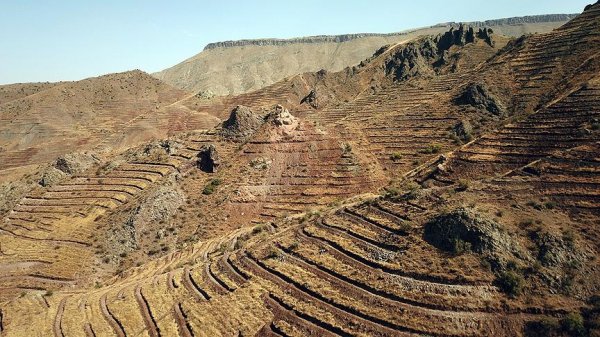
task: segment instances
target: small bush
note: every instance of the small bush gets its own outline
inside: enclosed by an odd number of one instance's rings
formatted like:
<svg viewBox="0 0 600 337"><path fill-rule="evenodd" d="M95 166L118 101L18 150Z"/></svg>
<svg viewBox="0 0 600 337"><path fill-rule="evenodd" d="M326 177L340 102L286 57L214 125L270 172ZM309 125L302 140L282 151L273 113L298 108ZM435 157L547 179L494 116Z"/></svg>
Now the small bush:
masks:
<svg viewBox="0 0 600 337"><path fill-rule="evenodd" d="M542 210L543 208L543 206L537 202L533 201L529 201L525 204L537 210Z"/></svg>
<svg viewBox="0 0 600 337"><path fill-rule="evenodd" d="M575 235L573 231L574 230L568 229L565 232L564 230L562 237L565 242L570 248L574 248L575 244Z"/></svg>
<svg viewBox="0 0 600 337"><path fill-rule="evenodd" d="M532 219L525 219L518 223L518 227L523 228L521 229L527 228L533 225L534 224L534 220Z"/></svg>
<svg viewBox="0 0 600 337"><path fill-rule="evenodd" d="M255 226L252 230L252 235L255 235L267 230L267 225L263 224L262 224Z"/></svg>
<svg viewBox="0 0 600 337"><path fill-rule="evenodd" d="M584 325L584 321L582 315L579 313L570 313L562 319L561 319L560 323L562 330L571 336L586 336L586 331Z"/></svg>
<svg viewBox="0 0 600 337"><path fill-rule="evenodd" d="M279 251L273 248L270 248L265 256L265 259L274 259L279 257L280 255Z"/></svg>
<svg viewBox="0 0 600 337"><path fill-rule="evenodd" d="M402 159L402 154L398 152L395 152L390 155L390 159L395 162L401 159Z"/></svg>
<svg viewBox="0 0 600 337"><path fill-rule="evenodd" d="M497 278L495 283L503 292L512 297L517 296L521 294L524 282L523 277L515 271L507 271L501 273Z"/></svg>
<svg viewBox="0 0 600 337"><path fill-rule="evenodd" d="M538 321L532 321L527 323L525 329L525 336L532 336L530 337L539 336L549 336L556 335L560 328L559 322L557 320L550 318L543 318Z"/></svg>
<svg viewBox="0 0 600 337"><path fill-rule="evenodd" d="M440 152L442 148L443 147L439 144L430 144L425 148L420 150L419 153L426 154L436 154Z"/></svg>
<svg viewBox="0 0 600 337"><path fill-rule="evenodd" d="M204 188L202 192L204 195L208 195L213 194L217 186L221 185L222 181L219 179L212 179Z"/></svg>
<svg viewBox="0 0 600 337"><path fill-rule="evenodd" d="M297 241L292 242L289 246L288 249L292 251L296 250L299 246L299 242Z"/></svg>
<svg viewBox="0 0 600 337"><path fill-rule="evenodd" d="M397 188L392 186L388 186L384 188L384 198L389 199L396 199L401 195L401 191Z"/></svg>
<svg viewBox="0 0 600 337"><path fill-rule="evenodd" d="M53 295L53 291L51 290L46 290L46 291L43 296L48 297L52 296Z"/></svg>
<svg viewBox="0 0 600 337"><path fill-rule="evenodd" d="M465 191L469 188L470 184L471 183L467 180L462 179L458 181L458 184L455 190L460 192Z"/></svg>

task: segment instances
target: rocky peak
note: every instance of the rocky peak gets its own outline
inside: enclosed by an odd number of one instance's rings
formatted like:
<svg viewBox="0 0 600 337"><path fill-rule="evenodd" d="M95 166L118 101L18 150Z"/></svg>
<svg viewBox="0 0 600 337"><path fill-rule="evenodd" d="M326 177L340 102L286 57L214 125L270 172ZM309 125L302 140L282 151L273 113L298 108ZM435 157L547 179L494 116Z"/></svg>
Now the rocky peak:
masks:
<svg viewBox="0 0 600 337"><path fill-rule="evenodd" d="M455 45L462 46L475 41L475 35L474 28L461 23L457 30L453 27L448 31L442 35L436 37L438 49L443 50L448 50L451 46Z"/></svg>
<svg viewBox="0 0 600 337"><path fill-rule="evenodd" d="M221 135L226 138L243 141L254 134L260 127L263 124L264 120L261 116L255 113L249 108L238 104L231 112L230 116L222 125Z"/></svg>

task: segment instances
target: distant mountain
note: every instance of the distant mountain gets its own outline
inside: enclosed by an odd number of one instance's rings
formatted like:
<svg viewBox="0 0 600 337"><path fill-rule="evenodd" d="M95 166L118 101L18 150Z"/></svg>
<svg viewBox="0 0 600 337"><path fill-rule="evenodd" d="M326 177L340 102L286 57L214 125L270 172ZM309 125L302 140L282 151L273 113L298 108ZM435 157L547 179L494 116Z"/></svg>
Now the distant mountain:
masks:
<svg viewBox="0 0 600 337"><path fill-rule="evenodd" d="M210 91L217 95L238 94L258 89L274 83L282 79L296 74L323 69L330 71L338 71L349 65L358 63L371 55L381 46L409 41L419 36L442 33L458 23L450 22L423 28L388 34L349 34L333 36L317 36L288 39L266 39L227 41L208 44L202 52L172 67L152 75L178 88L194 92ZM476 27L490 26L496 33L515 37L529 33L541 33L551 31L576 16L575 14L555 14L509 18L469 23Z"/></svg>

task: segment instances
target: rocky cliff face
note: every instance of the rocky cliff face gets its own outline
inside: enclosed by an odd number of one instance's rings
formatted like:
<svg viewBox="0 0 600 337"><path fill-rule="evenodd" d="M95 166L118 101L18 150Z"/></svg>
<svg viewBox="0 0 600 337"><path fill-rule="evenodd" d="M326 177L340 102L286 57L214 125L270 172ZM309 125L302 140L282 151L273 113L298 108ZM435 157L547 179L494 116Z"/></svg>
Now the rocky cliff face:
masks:
<svg viewBox="0 0 600 337"><path fill-rule="evenodd" d="M262 39L249 39L230 41L225 41L210 43L203 50L209 50L217 48L225 48L247 46L251 45L258 46L280 46L301 43L340 43L362 38L367 37L385 37L406 35L417 30L411 30L409 31L383 34L371 33L344 34L340 35L323 35L304 37L285 39L276 39L272 38ZM515 17L491 20L470 22L465 24L476 28L509 25L518 25L536 23L542 23L561 22L571 20L579 14L550 14L546 15L542 15ZM432 27L458 26L462 23L452 22L441 24Z"/></svg>
<svg viewBox="0 0 600 337"><path fill-rule="evenodd" d="M473 26L462 24L455 28L453 27L448 31L435 37L429 36L407 44L392 54L385 64L386 74L391 74L395 80L399 81L408 79L418 75L425 75L434 74L440 69L453 63L450 56L452 46L463 46L474 43L480 40L484 41L490 48L494 46L492 37L493 31L488 28L481 28L476 31Z"/></svg>

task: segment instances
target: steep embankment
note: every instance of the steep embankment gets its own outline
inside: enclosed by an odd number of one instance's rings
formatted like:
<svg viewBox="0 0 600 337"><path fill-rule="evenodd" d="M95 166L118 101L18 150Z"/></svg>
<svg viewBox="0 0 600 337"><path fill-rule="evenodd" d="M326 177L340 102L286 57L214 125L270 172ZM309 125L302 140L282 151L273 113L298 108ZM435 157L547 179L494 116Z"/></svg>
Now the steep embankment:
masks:
<svg viewBox="0 0 600 337"><path fill-rule="evenodd" d="M352 34L337 36L318 36L285 40L273 39L230 41L208 44L204 51L174 66L152 75L176 87L195 92L209 90L218 95L237 94L261 88L276 82L291 75L323 69L330 71L339 71L349 65L356 64L369 56L381 46L410 40L417 37L430 34L434 35L446 31L457 23L445 23L426 28L391 34ZM547 32L563 24L575 15L543 15L493 20L472 23L475 27L485 26L492 27L496 33L515 37L524 34L538 32Z"/></svg>

